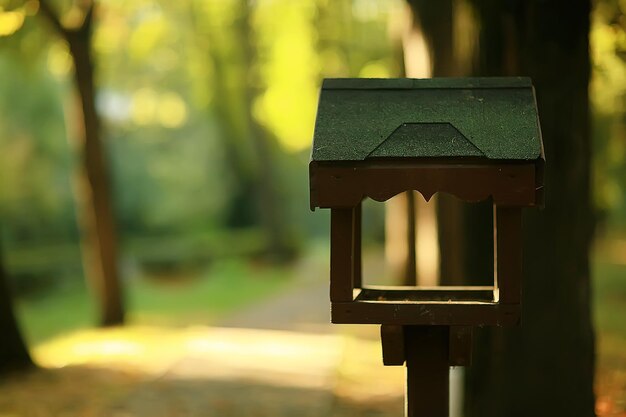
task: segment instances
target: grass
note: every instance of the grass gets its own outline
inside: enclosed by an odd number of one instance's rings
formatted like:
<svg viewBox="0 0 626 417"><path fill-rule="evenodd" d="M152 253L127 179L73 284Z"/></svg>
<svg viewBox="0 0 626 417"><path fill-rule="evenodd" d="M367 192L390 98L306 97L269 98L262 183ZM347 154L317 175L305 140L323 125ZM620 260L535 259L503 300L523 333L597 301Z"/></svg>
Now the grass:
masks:
<svg viewBox="0 0 626 417"><path fill-rule="evenodd" d="M83 283L81 282L76 284L53 290L44 296L34 298L18 299L16 303L16 311L22 332L29 345L32 346L64 332L82 328L91 327L95 321L95 310L90 297Z"/></svg>
<svg viewBox="0 0 626 417"><path fill-rule="evenodd" d="M131 321L143 324L182 324L198 322L209 323L217 318L265 298L281 289L288 282L289 270L285 268L279 268L254 264L238 258L232 258L217 262L204 274L198 278L182 277L181 282L174 281L165 283L142 279L130 285L129 301L131 308Z"/></svg>
<svg viewBox="0 0 626 417"><path fill-rule="evenodd" d="M152 276L137 274L125 282L128 322L134 324L182 325L189 324L210 324L229 313L259 301L279 291L287 285L291 271L286 268L279 268L255 264L240 258L224 258L203 270L186 272L164 276ZM54 336L66 332L91 327L97 322L96 314L93 298L80 278L76 278L71 285L53 289L43 296L19 299L17 303L17 311L25 337L31 346L36 345Z"/></svg>

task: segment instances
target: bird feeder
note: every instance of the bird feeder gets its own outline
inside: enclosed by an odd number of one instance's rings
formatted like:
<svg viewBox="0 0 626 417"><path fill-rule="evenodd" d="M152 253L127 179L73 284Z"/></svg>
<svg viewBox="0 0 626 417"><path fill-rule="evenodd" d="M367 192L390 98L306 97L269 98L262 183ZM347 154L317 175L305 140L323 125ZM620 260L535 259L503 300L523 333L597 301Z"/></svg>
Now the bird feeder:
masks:
<svg viewBox="0 0 626 417"><path fill-rule="evenodd" d="M521 308L522 262L521 214L523 207L542 205L544 155L533 88L529 78L501 78L433 79L328 79L324 81L319 101L310 166L310 209L325 208L331 211L330 294L332 323L383 324L383 353L386 364L398 364L408 357L406 339L428 338L440 330L449 338L440 345L451 351L455 349L453 334L462 339L468 327L490 325L514 325L519 323ZM381 202L408 190L417 190L427 201L437 192L449 193L469 203L491 199L493 203L494 261L493 285L478 287L386 287L361 285L361 202L365 197ZM423 335L408 337L405 331L420 328Z"/></svg>

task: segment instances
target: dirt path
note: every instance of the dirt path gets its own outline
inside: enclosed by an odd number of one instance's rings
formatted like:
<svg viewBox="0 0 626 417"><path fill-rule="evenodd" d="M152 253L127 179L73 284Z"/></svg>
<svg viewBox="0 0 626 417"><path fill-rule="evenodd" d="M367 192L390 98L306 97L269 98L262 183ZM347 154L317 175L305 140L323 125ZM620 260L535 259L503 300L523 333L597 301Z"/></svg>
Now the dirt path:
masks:
<svg viewBox="0 0 626 417"><path fill-rule="evenodd" d="M341 335L300 333L283 331L200 327L181 329L146 327L126 327L118 329L84 331L47 343L36 350L35 356L44 369L0 381L0 415L21 416L256 416L402 416L402 368L384 368L379 363L379 348L377 343Z"/></svg>

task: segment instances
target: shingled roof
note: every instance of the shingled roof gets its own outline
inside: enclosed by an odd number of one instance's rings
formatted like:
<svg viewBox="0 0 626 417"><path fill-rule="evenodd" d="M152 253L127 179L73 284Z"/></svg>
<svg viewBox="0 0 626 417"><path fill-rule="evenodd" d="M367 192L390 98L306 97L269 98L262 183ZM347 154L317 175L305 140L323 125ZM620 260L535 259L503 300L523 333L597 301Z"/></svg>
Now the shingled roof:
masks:
<svg viewBox="0 0 626 417"><path fill-rule="evenodd" d="M476 157L497 160L535 160L543 156L533 88L530 79L520 77L490 78L380 79L325 79L319 101L312 152L312 161L361 161L372 158L443 158Z"/></svg>

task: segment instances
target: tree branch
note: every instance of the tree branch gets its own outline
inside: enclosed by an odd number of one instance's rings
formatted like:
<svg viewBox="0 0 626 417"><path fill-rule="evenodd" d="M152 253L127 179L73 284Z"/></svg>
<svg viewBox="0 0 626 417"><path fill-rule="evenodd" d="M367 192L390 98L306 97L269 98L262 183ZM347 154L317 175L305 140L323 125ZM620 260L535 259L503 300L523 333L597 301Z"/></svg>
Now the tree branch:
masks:
<svg viewBox="0 0 626 417"><path fill-rule="evenodd" d="M57 15L53 10L48 0L39 0L39 8L41 12L48 20L52 25L62 36L66 37L69 31L62 24L59 17Z"/></svg>
<svg viewBox="0 0 626 417"><path fill-rule="evenodd" d="M78 29L78 31L82 32L91 30L95 5L95 0L91 0L89 4L88 8L86 9L84 19L81 25Z"/></svg>

